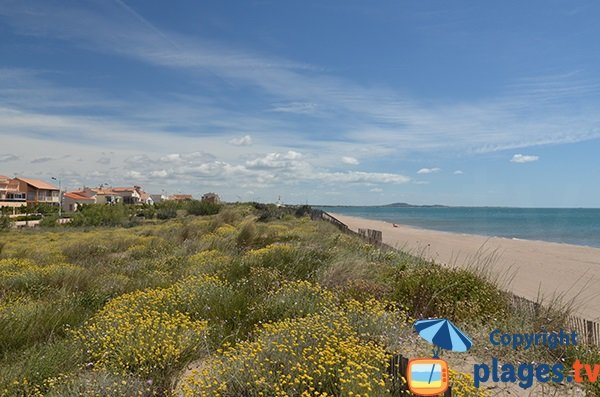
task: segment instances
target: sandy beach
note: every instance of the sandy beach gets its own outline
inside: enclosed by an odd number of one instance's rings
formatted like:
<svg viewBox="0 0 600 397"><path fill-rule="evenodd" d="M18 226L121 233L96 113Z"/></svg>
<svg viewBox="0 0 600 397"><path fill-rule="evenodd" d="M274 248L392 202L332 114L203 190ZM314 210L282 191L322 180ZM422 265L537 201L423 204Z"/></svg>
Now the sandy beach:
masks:
<svg viewBox="0 0 600 397"><path fill-rule="evenodd" d="M356 231L359 228L382 230L384 243L444 264L458 266L468 266L474 263L485 263L485 259L493 255L494 259L490 265L492 272L501 276L506 280L510 274L513 278L505 288L520 296L536 301L539 294L546 299L559 295L568 300L575 299L574 314L589 320L600 320L600 248L596 248L539 241L519 240L427 230L401 225L394 226L390 223L332 213L332 215Z"/></svg>

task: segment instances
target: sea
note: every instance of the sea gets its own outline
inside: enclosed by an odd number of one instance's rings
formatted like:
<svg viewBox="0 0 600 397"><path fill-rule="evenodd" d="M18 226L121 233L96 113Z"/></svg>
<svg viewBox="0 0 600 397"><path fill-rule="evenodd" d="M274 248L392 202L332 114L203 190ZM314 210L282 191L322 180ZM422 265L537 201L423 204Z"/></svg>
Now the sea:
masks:
<svg viewBox="0 0 600 397"><path fill-rule="evenodd" d="M442 231L517 239L535 240L595 247L600 247L600 209L572 208L519 208L497 207L409 207L341 206L339 207L319 207L325 211L407 225L420 228Z"/></svg>

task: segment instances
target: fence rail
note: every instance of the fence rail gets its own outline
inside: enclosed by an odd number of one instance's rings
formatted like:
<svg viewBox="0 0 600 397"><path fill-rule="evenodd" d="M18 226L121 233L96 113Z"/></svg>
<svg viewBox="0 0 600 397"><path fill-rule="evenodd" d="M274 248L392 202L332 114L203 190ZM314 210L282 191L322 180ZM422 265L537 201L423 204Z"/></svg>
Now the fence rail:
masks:
<svg viewBox="0 0 600 397"><path fill-rule="evenodd" d="M351 229L345 224L336 218L324 211L316 209L312 209L311 214L311 219L321 219L330 222L339 228L342 232L356 236L367 242L387 250L396 250L396 248L384 243L382 237L382 232L370 229L358 229L358 233ZM577 332L577 343L600 347L600 323L575 316L569 316L565 325L571 330ZM509 292L508 295L511 306L519 310L537 317L547 309L542 304L514 294Z"/></svg>

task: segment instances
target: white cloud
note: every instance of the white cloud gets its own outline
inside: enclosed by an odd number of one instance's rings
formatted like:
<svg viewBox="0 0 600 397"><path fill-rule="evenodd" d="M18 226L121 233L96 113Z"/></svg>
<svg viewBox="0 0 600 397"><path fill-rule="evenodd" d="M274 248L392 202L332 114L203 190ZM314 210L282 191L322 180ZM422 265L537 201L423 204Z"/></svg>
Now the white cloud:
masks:
<svg viewBox="0 0 600 397"><path fill-rule="evenodd" d="M539 160L539 156L531 155L515 154L510 161L510 162L519 163L523 163L534 162L538 160Z"/></svg>
<svg viewBox="0 0 600 397"><path fill-rule="evenodd" d="M97 163L105 165L107 165L111 163L111 158L107 157L102 157L97 160Z"/></svg>
<svg viewBox="0 0 600 397"><path fill-rule="evenodd" d="M129 178L137 180L141 180L144 179L144 175L141 172L133 170L132 170L125 172L125 176Z"/></svg>
<svg viewBox="0 0 600 397"><path fill-rule="evenodd" d="M150 176L157 178L165 178L169 175L167 171L163 169L163 170L152 171L150 174Z"/></svg>
<svg viewBox="0 0 600 397"><path fill-rule="evenodd" d="M461 170L456 170L452 173L455 175L461 175L465 173Z"/></svg>
<svg viewBox="0 0 600 397"><path fill-rule="evenodd" d="M315 174L311 179L320 180L324 182L347 183L384 183L401 184L409 182L410 178L400 174L386 173L372 173L366 172L354 171L352 172L335 172L331 173L323 172Z"/></svg>
<svg viewBox="0 0 600 397"><path fill-rule="evenodd" d="M252 139L250 135L246 135L238 138L234 138L230 140L229 139L229 143L236 146L250 146L252 143Z"/></svg>
<svg viewBox="0 0 600 397"><path fill-rule="evenodd" d="M417 171L417 174L425 174L436 173L440 171L441 171L441 169L436 167L432 168L422 168Z"/></svg>
<svg viewBox="0 0 600 397"><path fill-rule="evenodd" d="M290 103L276 105L269 110L276 112L288 113L307 114L313 113L317 110L317 105L313 103L295 102Z"/></svg>
<svg viewBox="0 0 600 397"><path fill-rule="evenodd" d="M368 191L372 192L379 193L383 192L383 189L379 188L373 188Z"/></svg>
<svg viewBox="0 0 600 397"><path fill-rule="evenodd" d="M286 153L270 153L262 157L251 160L246 161L246 166L251 169L278 168L288 168L298 166L302 163L298 161L302 158L302 154L291 150Z"/></svg>
<svg viewBox="0 0 600 397"><path fill-rule="evenodd" d="M429 183L429 181L414 181L413 184L420 185L428 185Z"/></svg>
<svg viewBox="0 0 600 397"><path fill-rule="evenodd" d="M342 156L342 161L344 164L353 165L357 165L359 164L359 160L353 157L348 156L344 156L343 158Z"/></svg>

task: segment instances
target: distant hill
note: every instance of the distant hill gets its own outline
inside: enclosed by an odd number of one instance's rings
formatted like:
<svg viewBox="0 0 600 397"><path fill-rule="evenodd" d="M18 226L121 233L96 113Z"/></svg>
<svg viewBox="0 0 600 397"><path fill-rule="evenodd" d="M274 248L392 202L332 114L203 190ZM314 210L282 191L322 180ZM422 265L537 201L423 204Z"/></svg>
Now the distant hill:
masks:
<svg viewBox="0 0 600 397"><path fill-rule="evenodd" d="M406 203L391 203L393 204L382 205L381 207L402 208L448 208L448 206L436 204L432 205L417 205Z"/></svg>

